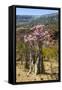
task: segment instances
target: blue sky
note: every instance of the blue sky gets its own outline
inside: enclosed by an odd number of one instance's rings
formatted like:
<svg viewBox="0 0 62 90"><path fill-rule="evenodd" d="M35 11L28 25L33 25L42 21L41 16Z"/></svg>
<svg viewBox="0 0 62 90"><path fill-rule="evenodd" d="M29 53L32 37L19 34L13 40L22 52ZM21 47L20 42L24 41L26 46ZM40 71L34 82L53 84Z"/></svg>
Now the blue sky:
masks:
<svg viewBox="0 0 62 90"><path fill-rule="evenodd" d="M35 9L23 8L16 8L16 15L42 15L54 13L58 12L58 10L53 10L41 9Z"/></svg>

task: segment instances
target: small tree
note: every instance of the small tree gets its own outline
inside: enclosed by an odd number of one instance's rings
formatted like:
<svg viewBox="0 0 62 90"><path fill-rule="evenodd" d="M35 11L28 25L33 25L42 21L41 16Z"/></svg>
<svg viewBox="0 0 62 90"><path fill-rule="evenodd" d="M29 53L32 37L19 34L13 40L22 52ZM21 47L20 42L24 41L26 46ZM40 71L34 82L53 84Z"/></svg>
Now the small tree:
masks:
<svg viewBox="0 0 62 90"><path fill-rule="evenodd" d="M50 39L50 34L48 33L48 31L46 31L44 28L45 26L44 25L37 25L31 28L31 32L29 34L24 36L24 41L25 43L28 43L28 47L31 47L29 48L30 49L30 52L29 51L30 55L29 58L30 58L30 62L31 62L32 58L34 56L34 59L35 61L32 62L36 62L37 66L35 68L36 73L44 73L44 66L43 66L43 55L42 55L42 46L44 41L48 41ZM35 52L35 55L34 52ZM30 66L31 69L31 66ZM30 64L31 65L31 63ZM32 50L33 49L33 50ZM37 67L37 68L36 68ZM37 71L36 70L37 70Z"/></svg>

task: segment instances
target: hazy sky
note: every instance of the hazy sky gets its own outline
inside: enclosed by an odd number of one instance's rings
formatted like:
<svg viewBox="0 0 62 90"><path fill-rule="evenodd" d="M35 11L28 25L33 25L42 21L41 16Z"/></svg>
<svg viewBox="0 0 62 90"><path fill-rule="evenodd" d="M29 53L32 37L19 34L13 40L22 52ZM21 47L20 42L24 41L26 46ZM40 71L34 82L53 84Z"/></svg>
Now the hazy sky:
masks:
<svg viewBox="0 0 62 90"><path fill-rule="evenodd" d="M58 10L53 10L41 9L35 9L23 8L16 8L16 15L41 15L54 13L58 12Z"/></svg>

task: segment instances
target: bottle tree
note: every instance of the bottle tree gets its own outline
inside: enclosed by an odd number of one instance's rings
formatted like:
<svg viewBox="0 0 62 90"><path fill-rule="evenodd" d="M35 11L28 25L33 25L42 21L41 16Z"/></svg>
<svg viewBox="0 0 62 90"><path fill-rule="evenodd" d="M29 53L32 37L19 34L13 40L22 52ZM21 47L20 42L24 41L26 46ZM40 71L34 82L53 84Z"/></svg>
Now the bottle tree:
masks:
<svg viewBox="0 0 62 90"><path fill-rule="evenodd" d="M29 64L30 68L30 72L29 70L30 73L32 69L31 69L34 62L35 66L35 74L42 73L44 73L43 58L42 50L43 42L46 41L46 42L50 40L50 35L48 31L46 30L45 29L45 25L36 25L32 27L31 30L27 36L27 33L24 37L24 42L29 44L28 45L28 46L30 50L29 51L29 55L30 53L29 57L30 65ZM26 62L27 62L27 61L26 60Z"/></svg>

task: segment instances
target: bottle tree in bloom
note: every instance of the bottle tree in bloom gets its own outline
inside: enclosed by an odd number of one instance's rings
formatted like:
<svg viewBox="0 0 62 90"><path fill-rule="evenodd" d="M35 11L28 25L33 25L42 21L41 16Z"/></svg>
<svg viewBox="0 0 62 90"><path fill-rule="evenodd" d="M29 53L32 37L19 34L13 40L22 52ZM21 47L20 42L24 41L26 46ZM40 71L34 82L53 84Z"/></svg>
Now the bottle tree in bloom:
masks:
<svg viewBox="0 0 62 90"><path fill-rule="evenodd" d="M36 58L35 63L35 74L39 73L43 73L44 71L43 62L42 51L42 47L44 40L48 41L50 39L50 35L47 30L46 32L44 28L46 26L43 25L37 25L33 27L32 26L31 30L32 32L28 34L30 35L25 35L24 38L24 42L29 44L30 50L30 58L29 56L30 60L30 73L31 71L32 65L31 61L33 61L34 62L33 56L35 57ZM34 51L35 54L33 55L33 53ZM31 50L35 50L33 51Z"/></svg>
<svg viewBox="0 0 62 90"><path fill-rule="evenodd" d="M38 61L37 65L38 63L37 68L38 71L36 72L41 73L45 72L44 71L43 61L42 52L42 45L43 41L45 38L45 34L44 25L38 25L34 28L33 29L33 33L37 38L38 45L39 49L38 58L39 56Z"/></svg>

